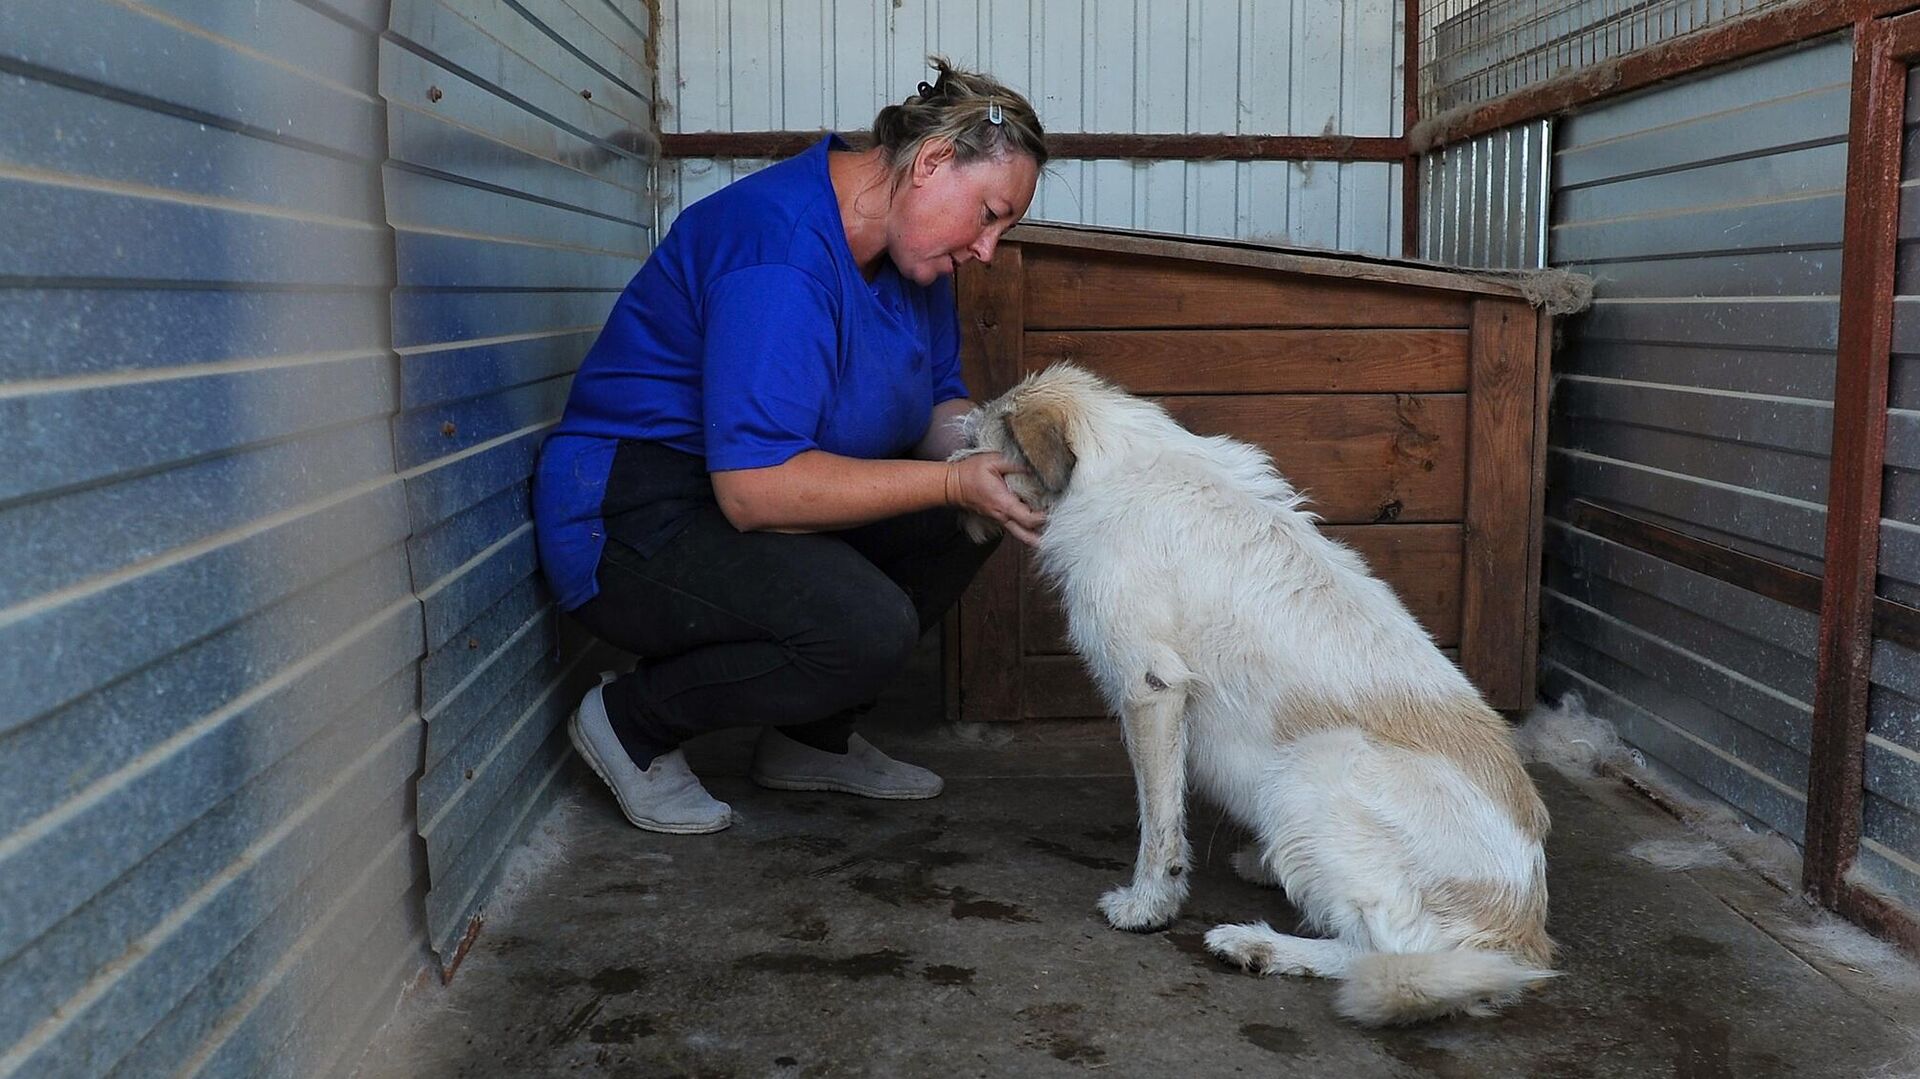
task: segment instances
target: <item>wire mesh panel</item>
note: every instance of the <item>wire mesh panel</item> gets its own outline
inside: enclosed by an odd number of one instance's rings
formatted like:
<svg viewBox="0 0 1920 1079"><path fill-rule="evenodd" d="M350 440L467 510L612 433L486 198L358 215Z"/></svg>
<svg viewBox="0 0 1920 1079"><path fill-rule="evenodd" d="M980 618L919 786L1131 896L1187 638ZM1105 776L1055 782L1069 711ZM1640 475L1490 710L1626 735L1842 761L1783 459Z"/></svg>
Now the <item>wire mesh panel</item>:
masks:
<svg viewBox="0 0 1920 1079"><path fill-rule="evenodd" d="M1419 19L1420 106L1423 116L1489 101L1550 79L1596 65L1646 47L1789 2L1785 0L1423 0Z"/></svg>

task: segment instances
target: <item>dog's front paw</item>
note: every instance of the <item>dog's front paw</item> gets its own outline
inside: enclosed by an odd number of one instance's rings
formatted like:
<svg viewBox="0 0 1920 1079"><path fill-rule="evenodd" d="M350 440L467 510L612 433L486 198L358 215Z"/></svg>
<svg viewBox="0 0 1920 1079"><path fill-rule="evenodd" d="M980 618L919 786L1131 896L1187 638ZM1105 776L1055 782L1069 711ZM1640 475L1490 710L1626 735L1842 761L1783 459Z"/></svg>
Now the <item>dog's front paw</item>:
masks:
<svg viewBox="0 0 1920 1079"><path fill-rule="evenodd" d="M1134 932L1150 932L1169 926L1178 914L1185 897L1184 881L1180 878L1169 878L1157 884L1124 886L1112 889L1101 897L1099 907L1113 928Z"/></svg>

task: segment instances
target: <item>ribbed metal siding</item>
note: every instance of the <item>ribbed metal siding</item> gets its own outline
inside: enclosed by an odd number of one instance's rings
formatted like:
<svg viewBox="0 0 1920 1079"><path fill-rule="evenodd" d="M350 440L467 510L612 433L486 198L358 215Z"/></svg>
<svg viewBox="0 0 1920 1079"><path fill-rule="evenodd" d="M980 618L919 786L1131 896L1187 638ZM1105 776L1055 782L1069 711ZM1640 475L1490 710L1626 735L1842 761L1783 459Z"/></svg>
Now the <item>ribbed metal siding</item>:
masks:
<svg viewBox="0 0 1920 1079"><path fill-rule="evenodd" d="M1796 841L1802 832L1817 618L1579 531L1551 514L1566 497L1581 496L1818 573L1823 548L1851 51L1847 40L1835 40L1607 104L1561 122L1555 159L1551 261L1595 276L1596 305L1570 322L1559 353L1551 432L1543 684L1550 692L1577 688L1658 766ZM1918 787L1902 783L1881 792L1910 804Z"/></svg>
<svg viewBox="0 0 1920 1079"><path fill-rule="evenodd" d="M1906 153L1903 166L1892 358L1879 558L1879 593L1906 604L1920 604L1920 317L1920 280L1914 276L1920 251L1920 156L1913 153L1914 139L1920 136L1920 77L1909 76ZM1864 832L1857 875L1912 907L1920 907L1920 800L1906 794L1920 790L1920 654L1886 640L1875 641L1872 654Z"/></svg>
<svg viewBox="0 0 1920 1079"><path fill-rule="evenodd" d="M407 577L407 510L388 429L399 387L386 316L393 261L377 183L386 133L373 82L384 3L136 3L0 4L0 367L0 686L0 1075L323 1075L347 1061L426 957L410 789L422 738L415 691L424 625Z"/></svg>
<svg viewBox="0 0 1920 1079"><path fill-rule="evenodd" d="M1546 265L1546 229L1552 137L1550 120L1541 120L1497 131L1423 156L1420 162L1419 258L1467 267L1535 269Z"/></svg>
<svg viewBox="0 0 1920 1079"><path fill-rule="evenodd" d="M618 295L649 252L652 208L648 185L652 76L647 64L648 15L642 4L584 0L395 0L380 71L392 148L385 172L386 211L395 236L394 343L401 357L392 443L405 478L412 582L424 605L427 655L422 665L421 708L427 724L425 770L418 783L418 811L431 885L425 902L433 948L447 961L484 903L502 855L520 829L545 809L568 751L562 720L596 673L581 633L560 618L538 578L528 499L534 454L564 405L571 376Z"/></svg>
<svg viewBox="0 0 1920 1079"><path fill-rule="evenodd" d="M1404 5L1387 0L1358 0L1331 6L1306 0L1096 4L1091 0L793 0L774 5L757 0L664 0L662 6L663 131L865 130L881 105L904 98L927 73L923 59L932 52L990 72L1028 93L1048 129L1062 132L1221 133L1382 136L1398 135L1402 116L1399 31ZM1060 161L1049 167L1029 218L1265 240L1381 254L1400 251L1400 165L1385 163ZM665 170L663 219L765 162L670 161Z"/></svg>

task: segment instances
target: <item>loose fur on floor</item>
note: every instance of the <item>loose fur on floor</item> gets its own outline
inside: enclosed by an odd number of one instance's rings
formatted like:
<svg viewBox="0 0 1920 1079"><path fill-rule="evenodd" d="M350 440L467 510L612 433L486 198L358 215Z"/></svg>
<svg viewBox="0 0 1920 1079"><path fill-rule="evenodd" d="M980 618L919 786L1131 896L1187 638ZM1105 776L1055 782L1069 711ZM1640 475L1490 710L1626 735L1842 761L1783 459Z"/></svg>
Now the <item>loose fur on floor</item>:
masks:
<svg viewBox="0 0 1920 1079"><path fill-rule="evenodd" d="M1235 864L1243 875L1281 885L1318 937L1286 935L1261 924L1217 926L1205 938L1212 952L1251 971L1342 978L1337 1010L1364 1024L1407 1023L1455 1013L1484 1014L1551 974L1543 847L1548 814L1516 754L1509 728L1356 553L1321 534L1297 493L1259 449L1227 438L1195 436L1160 409L1074 366L1058 364L968 416L969 452L999 451L1030 469L1010 478L1018 494L1049 512L1037 564L1060 594L1073 643L1121 724L1136 778L1142 831L1133 880L1103 896L1100 906L1114 928L1145 931L1171 923L1187 894L1191 856L1184 826L1188 786L1221 805L1257 838Z"/></svg>

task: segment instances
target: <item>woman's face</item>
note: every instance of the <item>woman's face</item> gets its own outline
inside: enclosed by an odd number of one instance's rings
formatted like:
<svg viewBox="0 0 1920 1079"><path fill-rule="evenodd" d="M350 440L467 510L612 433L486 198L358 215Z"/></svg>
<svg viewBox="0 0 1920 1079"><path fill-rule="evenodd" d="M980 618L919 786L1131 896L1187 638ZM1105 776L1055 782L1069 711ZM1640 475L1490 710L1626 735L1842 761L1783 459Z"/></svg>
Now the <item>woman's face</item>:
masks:
<svg viewBox="0 0 1920 1079"><path fill-rule="evenodd" d="M901 275L925 287L973 258L989 263L1002 235L1026 213L1035 192L1039 168L1032 158L1016 151L956 166L950 143L930 141L922 146L911 169L894 198L889 217L887 251Z"/></svg>

